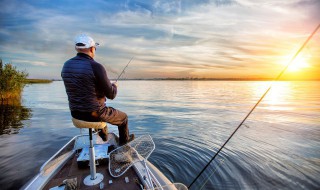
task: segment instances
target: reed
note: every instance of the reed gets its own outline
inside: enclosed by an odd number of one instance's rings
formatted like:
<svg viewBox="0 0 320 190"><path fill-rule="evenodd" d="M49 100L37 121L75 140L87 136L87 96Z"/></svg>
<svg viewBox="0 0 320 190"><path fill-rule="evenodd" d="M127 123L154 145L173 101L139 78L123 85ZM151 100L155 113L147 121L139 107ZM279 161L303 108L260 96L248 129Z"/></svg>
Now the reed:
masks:
<svg viewBox="0 0 320 190"><path fill-rule="evenodd" d="M3 64L3 62L1 58L0 61L0 92L1 104L7 103L8 104L14 104L14 102L19 101L20 101L21 97L21 93L25 85L27 80L26 79L28 75L29 74L24 71L18 71L15 66L14 67L11 63Z"/></svg>

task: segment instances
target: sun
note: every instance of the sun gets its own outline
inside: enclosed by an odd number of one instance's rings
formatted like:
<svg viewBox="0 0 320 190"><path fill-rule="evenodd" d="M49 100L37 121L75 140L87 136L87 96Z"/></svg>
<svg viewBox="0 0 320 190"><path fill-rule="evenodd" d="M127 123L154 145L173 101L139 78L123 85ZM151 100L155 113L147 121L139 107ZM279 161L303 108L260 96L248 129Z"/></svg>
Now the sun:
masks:
<svg viewBox="0 0 320 190"><path fill-rule="evenodd" d="M297 72L309 67L311 66L308 64L306 59L302 57L297 57L290 65L288 68L288 71L293 72Z"/></svg>
<svg viewBox="0 0 320 190"><path fill-rule="evenodd" d="M310 67L309 62L308 64L308 59L306 57L302 56L297 56L295 60L291 63L287 69L288 72L296 72L303 71L305 69ZM283 62L281 62L282 65L286 65L289 63Z"/></svg>

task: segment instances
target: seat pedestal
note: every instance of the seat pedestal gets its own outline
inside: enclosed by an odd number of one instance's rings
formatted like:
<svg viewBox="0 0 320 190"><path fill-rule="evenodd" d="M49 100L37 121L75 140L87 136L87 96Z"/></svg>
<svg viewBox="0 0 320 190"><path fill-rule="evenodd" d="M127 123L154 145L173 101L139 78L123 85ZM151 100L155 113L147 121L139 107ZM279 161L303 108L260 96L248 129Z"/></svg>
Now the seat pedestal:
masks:
<svg viewBox="0 0 320 190"><path fill-rule="evenodd" d="M92 135L92 130L93 129L89 128L90 146L89 150L90 158L90 175L89 175L83 180L84 184L88 186L92 186L100 183L103 179L104 178L102 174L98 173L96 173L95 157L95 153L93 144Z"/></svg>

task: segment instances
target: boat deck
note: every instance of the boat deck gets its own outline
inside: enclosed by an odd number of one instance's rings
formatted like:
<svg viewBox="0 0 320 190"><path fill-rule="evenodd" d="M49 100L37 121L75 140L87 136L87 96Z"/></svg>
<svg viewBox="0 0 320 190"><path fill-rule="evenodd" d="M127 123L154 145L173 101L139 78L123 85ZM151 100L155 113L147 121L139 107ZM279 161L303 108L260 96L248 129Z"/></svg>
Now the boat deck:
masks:
<svg viewBox="0 0 320 190"><path fill-rule="evenodd" d="M77 161L77 157L73 155L73 158L68 161L63 167L50 181L43 189L48 190L51 188L61 185L65 179L77 178L77 186L79 190L95 189L100 190L100 185L98 184L94 186L86 186L83 182L84 178L90 175L90 171L89 166L87 168L83 169L78 168ZM139 183L141 183L136 173L132 167L123 175L117 178L110 176L108 169L108 164L103 164L105 165L100 165L96 167L97 173L103 174L104 178L102 182L105 184L103 189L114 190L141 190ZM125 181L125 177L129 177L129 181L127 184ZM112 180L112 184L109 184L109 180Z"/></svg>

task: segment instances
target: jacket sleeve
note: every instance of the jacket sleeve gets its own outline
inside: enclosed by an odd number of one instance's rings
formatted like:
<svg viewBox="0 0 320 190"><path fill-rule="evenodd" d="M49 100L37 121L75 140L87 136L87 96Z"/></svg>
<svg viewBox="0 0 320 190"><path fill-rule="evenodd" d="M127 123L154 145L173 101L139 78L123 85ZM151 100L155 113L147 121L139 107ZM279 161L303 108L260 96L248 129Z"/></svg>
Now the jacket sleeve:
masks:
<svg viewBox="0 0 320 190"><path fill-rule="evenodd" d="M96 62L94 62L92 63L92 67L96 80L96 88L99 94L101 93L106 97L111 100L115 98L117 94L117 87L111 83L107 75L107 73L104 67L100 64Z"/></svg>

